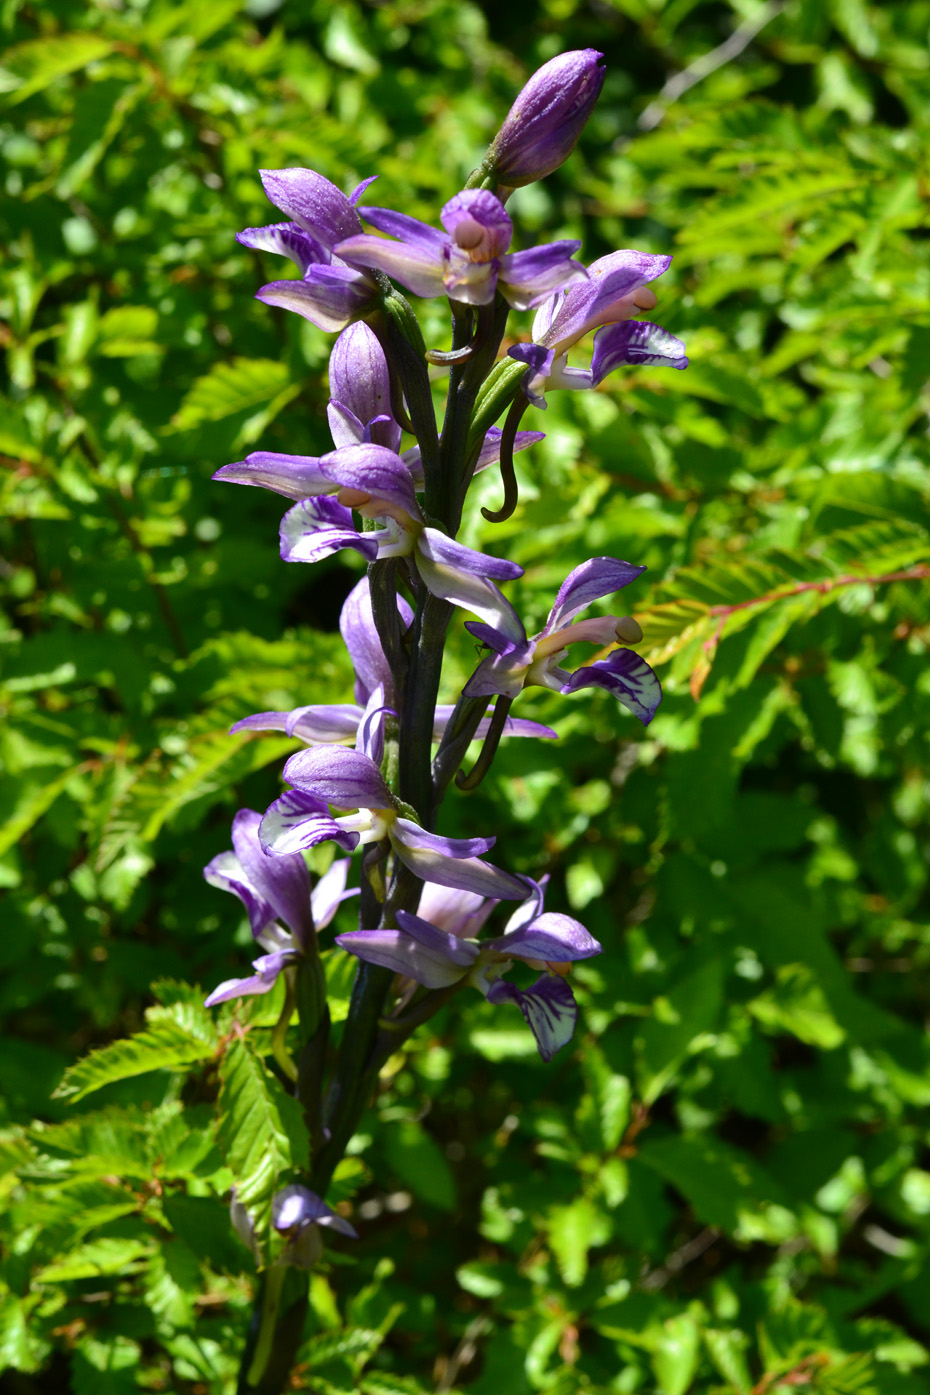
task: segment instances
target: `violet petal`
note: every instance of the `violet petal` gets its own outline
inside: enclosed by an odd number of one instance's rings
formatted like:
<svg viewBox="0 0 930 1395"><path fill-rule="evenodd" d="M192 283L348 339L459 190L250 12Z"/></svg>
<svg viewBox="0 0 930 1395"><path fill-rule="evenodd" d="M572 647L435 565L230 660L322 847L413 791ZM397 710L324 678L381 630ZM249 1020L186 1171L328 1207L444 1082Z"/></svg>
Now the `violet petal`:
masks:
<svg viewBox="0 0 930 1395"><path fill-rule="evenodd" d="M223 466L212 475L215 480L265 488L295 500L333 491L332 482L320 471L318 458L263 452L252 452L244 460Z"/></svg>
<svg viewBox="0 0 930 1395"><path fill-rule="evenodd" d="M381 930L349 932L336 936L335 943L357 957L413 979L427 988L442 988L459 981L467 972L448 956L421 943L403 930L381 929ZM435 930L436 935L448 939L453 938Z"/></svg>
<svg viewBox="0 0 930 1395"><path fill-rule="evenodd" d="M585 959L603 952L603 948L578 920L560 913L546 912L537 916L527 925L487 942L501 952L516 958L558 962L568 962Z"/></svg>
<svg viewBox="0 0 930 1395"><path fill-rule="evenodd" d="M260 170L260 174L265 192L269 200L330 250L336 243L361 231L361 222L357 212L344 193L323 176L312 170L300 168L287 168L279 170Z"/></svg>
<svg viewBox="0 0 930 1395"><path fill-rule="evenodd" d="M284 222L277 224L245 229L236 235L236 240L242 245L254 250L261 250L287 256L297 265L302 276L311 265L330 262L330 250L294 222Z"/></svg>
<svg viewBox="0 0 930 1395"><path fill-rule="evenodd" d="M297 753L284 764L284 778L303 792L340 809L373 808L378 809L391 808L393 800L376 763L362 752L341 747L319 747Z"/></svg>
<svg viewBox="0 0 930 1395"><path fill-rule="evenodd" d="M544 974L527 990L521 990L505 980L498 980L491 985L486 996L491 1003L514 1002L519 1006L534 1035L542 1059L548 1062L558 1050L571 1040L577 1023L578 1011L574 996L566 980L556 975Z"/></svg>
<svg viewBox="0 0 930 1395"><path fill-rule="evenodd" d="M564 627L594 601L614 593L634 581L647 569L643 566L636 566L627 562L607 557L595 557L573 569L560 587L542 634L547 635Z"/></svg>
<svg viewBox="0 0 930 1395"><path fill-rule="evenodd" d="M600 383L607 374L622 365L665 366L683 370L688 366L685 343L659 326L646 321L628 320L623 322L606 326L598 331L594 338L591 372L595 384Z"/></svg>
<svg viewBox="0 0 930 1395"><path fill-rule="evenodd" d="M302 500L286 513L280 527L280 554L283 560L290 562L314 562L346 548L358 551L368 561L374 561L378 554L378 540L375 534L360 534L353 524L351 511L329 496L320 496Z"/></svg>
<svg viewBox="0 0 930 1395"><path fill-rule="evenodd" d="M573 693L584 687L601 687L609 692L645 725L651 721L662 698L661 684L648 663L632 650L623 648L613 652L605 659L579 669L572 673L562 687L562 693Z"/></svg>
<svg viewBox="0 0 930 1395"><path fill-rule="evenodd" d="M336 251L340 258L351 266L365 268L376 268L398 281L419 296L427 298L445 294L442 265L435 253L405 243L397 242L367 234L361 234L338 244Z"/></svg>
<svg viewBox="0 0 930 1395"><path fill-rule="evenodd" d="M360 841L357 833L344 831L329 814L324 803L301 791L293 790L286 792L270 805L261 821L260 836L263 849L271 855L286 855L310 848L323 841L334 841L346 851L352 851Z"/></svg>

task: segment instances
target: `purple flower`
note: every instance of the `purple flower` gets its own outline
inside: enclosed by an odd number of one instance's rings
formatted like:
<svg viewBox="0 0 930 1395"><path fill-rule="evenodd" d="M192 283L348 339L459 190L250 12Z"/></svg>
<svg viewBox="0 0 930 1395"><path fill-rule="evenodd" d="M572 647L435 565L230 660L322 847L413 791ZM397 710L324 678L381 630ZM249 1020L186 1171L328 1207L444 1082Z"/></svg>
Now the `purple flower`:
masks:
<svg viewBox="0 0 930 1395"><path fill-rule="evenodd" d="M492 624L502 622L514 612L494 582L513 579L523 574L518 564L486 555L457 542L436 528L427 526L419 507L410 474L401 458L386 448L370 444L346 447L319 458L319 470L339 490L336 498L318 496L301 500L283 517L281 528L281 557L288 562L313 562L346 548L359 552L366 560L405 556L410 558L427 590L436 596L470 611ZM352 521L353 508L363 517L384 522L383 528L361 533Z"/></svg>
<svg viewBox="0 0 930 1395"><path fill-rule="evenodd" d="M262 288L256 296L265 303L294 311L324 330L337 332L366 312L380 293L376 281L366 272L350 267L332 253L335 244L363 230L354 204L372 181L366 180L348 197L322 176L311 170L295 168L273 171L259 171L268 199L289 216L290 221L258 228L245 229L236 239L247 247L274 252L289 257L299 267L300 279L275 281Z"/></svg>
<svg viewBox="0 0 930 1395"><path fill-rule="evenodd" d="M593 617L577 622L575 618L594 601L617 591L635 580L646 568L602 556L583 563L569 574L559 591L542 632L528 639L521 623L497 627L466 621L466 627L492 651L479 665L463 690L467 698L500 694L513 698L524 686L537 685L567 694L592 685L608 690L645 725L651 720L662 698L660 683L650 666L629 648L616 649L606 658L570 673L558 666L570 645L581 640L603 647L619 640L634 644L643 638L641 628L631 617Z"/></svg>
<svg viewBox="0 0 930 1395"><path fill-rule="evenodd" d="M287 1243L276 1262L308 1269L314 1267L322 1255L323 1249L320 1227L325 1227L353 1239L358 1239L357 1233L350 1223L323 1202L317 1194L301 1184L291 1184L275 1194L272 1203L272 1225L275 1231L287 1238Z"/></svg>
<svg viewBox="0 0 930 1395"><path fill-rule="evenodd" d="M688 366L684 343L657 325L632 319L636 309L652 309L658 301L646 284L667 270L671 257L624 250L603 257L588 267L589 279L553 296L539 310L533 323L533 343L511 346L508 355L527 364L530 370L523 388L536 406L545 407L544 393L549 388L595 388L611 370L623 364L670 366L681 369ZM568 350L589 331L598 327L590 371L567 367Z"/></svg>
<svg viewBox="0 0 930 1395"><path fill-rule="evenodd" d="M502 187L515 188L541 179L559 167L569 156L598 99L604 80L604 71L599 62L604 55L592 49L564 52L538 69L520 92L493 142L486 161Z"/></svg>
<svg viewBox="0 0 930 1395"><path fill-rule="evenodd" d="M206 882L237 895L248 914L253 937L266 952L252 963L256 973L248 978L224 981L206 999L207 1007L235 998L270 992L282 970L308 950L315 929L326 928L342 900L357 893L344 891L350 860L337 860L311 891L310 875L301 854L270 859L263 851L258 837L261 815L245 808L236 814L232 829L234 850L220 854L203 870Z"/></svg>
<svg viewBox="0 0 930 1395"><path fill-rule="evenodd" d="M261 822L260 835L263 849L277 856L288 855L323 841L335 841L348 852L357 846L387 839L395 855L422 880L502 899L520 900L525 896L524 882L479 859L494 845L495 839L451 839L432 834L401 814L371 754L372 744L366 739L367 750L349 750L342 747L320 747L296 753L285 765L284 777L294 786L270 806ZM328 807L358 812L332 815Z"/></svg>
<svg viewBox="0 0 930 1395"><path fill-rule="evenodd" d="M536 1039L541 1056L547 1061L572 1038L577 1020L577 1005L565 977L571 963L602 952L602 947L579 922L564 914L543 912L543 888L525 878L531 894L512 915L502 935L481 941L463 936L464 925L448 925L454 914L451 897L443 908L445 929L419 915L398 911L399 929L349 932L336 937L336 944L363 959L387 967L431 989L448 987L465 980L480 990L491 1003L512 1002L519 1006ZM543 972L529 989L522 990L503 979L515 959ZM471 905L472 928L479 929L484 919L481 906ZM419 908L423 912L436 902L426 887Z"/></svg>
<svg viewBox="0 0 930 1395"><path fill-rule="evenodd" d="M587 277L585 269L571 257L581 244L576 241L562 241L515 253L507 253L514 229L501 200L486 190L466 190L449 201L440 212L444 233L412 217L383 208L367 207L361 210L363 218L396 241L361 233L337 244L336 251L341 259L357 267L376 267L422 297L444 296L473 306L492 303L498 287L508 302L519 311L533 308L560 287Z"/></svg>

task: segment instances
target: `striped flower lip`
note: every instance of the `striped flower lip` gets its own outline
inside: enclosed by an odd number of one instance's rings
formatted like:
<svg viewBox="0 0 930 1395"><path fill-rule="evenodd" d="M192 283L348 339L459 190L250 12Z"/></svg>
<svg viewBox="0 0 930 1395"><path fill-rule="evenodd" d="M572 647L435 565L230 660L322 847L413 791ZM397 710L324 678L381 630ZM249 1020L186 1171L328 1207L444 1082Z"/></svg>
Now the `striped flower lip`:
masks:
<svg viewBox="0 0 930 1395"><path fill-rule="evenodd" d="M585 687L600 687L610 692L645 725L651 721L662 697L660 682L647 662L629 648L618 648L603 659L570 672L558 666L572 644L584 641L603 647L614 643L631 644L642 640L642 629L631 616L593 617L579 621L576 617L594 601L612 594L636 580L646 568L607 557L597 557L582 564L569 574L559 591L544 628L539 634L529 639L520 621L499 627L468 621L465 626L490 650L467 683L463 693L468 697L489 697L496 693L513 699L524 687L536 685L567 694Z"/></svg>

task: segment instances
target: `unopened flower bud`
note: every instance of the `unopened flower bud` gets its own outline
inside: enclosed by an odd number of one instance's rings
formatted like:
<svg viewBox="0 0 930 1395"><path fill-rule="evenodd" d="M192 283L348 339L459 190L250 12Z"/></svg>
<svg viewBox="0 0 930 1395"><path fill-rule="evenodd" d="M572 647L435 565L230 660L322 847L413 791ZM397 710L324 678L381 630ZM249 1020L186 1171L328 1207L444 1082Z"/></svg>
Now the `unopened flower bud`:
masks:
<svg viewBox="0 0 930 1395"><path fill-rule="evenodd" d="M520 92L490 148L486 163L501 187L514 188L529 184L550 174L568 158L595 105L604 81L604 70L598 63L604 56L593 48L563 53L542 66Z"/></svg>
<svg viewBox="0 0 930 1395"><path fill-rule="evenodd" d="M618 618L616 626L616 636L619 641L629 644L639 643L643 638L643 632L637 621L630 616Z"/></svg>

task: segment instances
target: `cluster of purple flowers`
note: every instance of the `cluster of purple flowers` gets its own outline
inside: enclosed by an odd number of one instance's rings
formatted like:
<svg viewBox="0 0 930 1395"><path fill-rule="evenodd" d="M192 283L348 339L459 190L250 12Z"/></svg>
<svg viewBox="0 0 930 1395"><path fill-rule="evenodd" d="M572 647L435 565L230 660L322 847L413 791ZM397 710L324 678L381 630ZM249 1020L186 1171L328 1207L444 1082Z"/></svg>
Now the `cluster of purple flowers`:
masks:
<svg viewBox="0 0 930 1395"><path fill-rule="evenodd" d="M645 568L609 557L595 557L574 568L562 583L543 629L531 637L501 587L523 575L519 565L456 541L461 500L473 475L540 441L542 433L515 429L526 406L545 407L546 391L594 387L620 365L687 366L683 344L662 328L633 316L657 304L649 285L668 268L670 257L623 249L584 266L567 240L511 252L514 226L504 204L512 190L557 168L573 147L603 83L600 54L587 50L553 59L524 88L476 176L440 210L439 228L390 209L359 203L371 179L347 196L314 170L263 171L264 191L287 220L238 234L240 244L291 258L299 275L265 284L257 296L338 334L329 364L331 450L319 457L258 451L217 471L215 479L272 490L291 502L279 528L281 556L287 562L313 562L347 549L369 565L343 606L340 627L355 672L355 699L245 716L232 730L281 730L306 744L283 767L288 789L262 814L242 809L233 823L233 849L208 864L206 880L235 894L245 906L260 953L249 976L222 983L207 1004L266 992L317 953L317 938L347 896L352 857L338 858L313 889L303 852L327 841L350 855L360 848L361 928L335 936L339 948L394 974L378 1011L389 1022L425 1020L422 1008L468 983L492 1003L519 1007L546 1061L573 1037L578 1011L567 976L572 963L602 952L600 943L572 916L544 910L544 884L488 862L495 837L449 838L432 829L436 808L471 739L485 742L487 765L502 737L555 738L552 729L508 714L520 690L536 685L566 694L591 686L608 690L645 725L662 698L657 676L633 648L643 633L630 615L583 616L588 608L633 583ZM442 644L454 607L463 612L483 654L454 706L437 702ZM457 336L452 352L426 355L395 282L419 297L448 297ZM278 1193L274 1224L284 1235L331 1220L331 1213L304 1187ZM437 429L429 402L426 362L448 361L451 377L445 424ZM508 308L536 311L531 338L500 354ZM497 415L511 408L503 430L480 419L474 403L490 382L500 383ZM568 367L568 353L595 330L590 368ZM593 645L598 656L572 671L561 666L577 643ZM500 933L482 933L501 901L512 909ZM538 977L525 988L507 978L515 964L530 965ZM414 808L408 790L428 791ZM452 500L444 515L428 502Z"/></svg>

